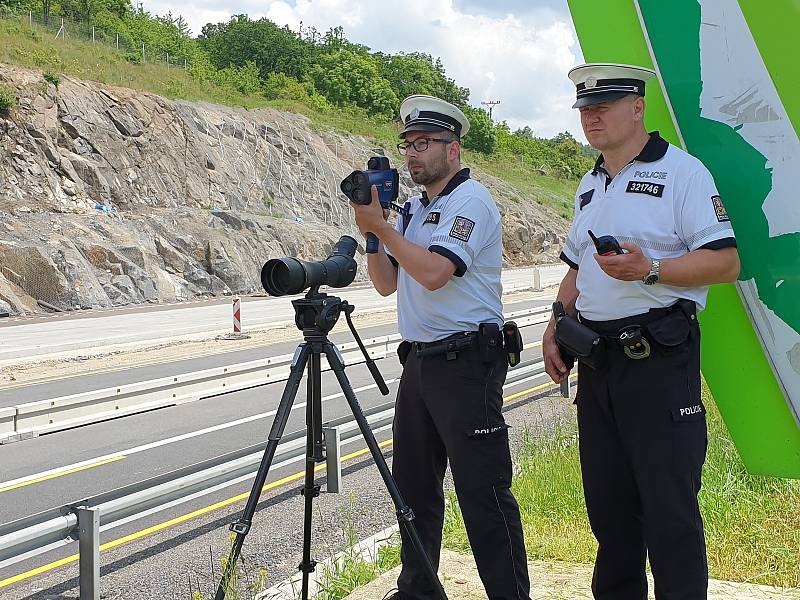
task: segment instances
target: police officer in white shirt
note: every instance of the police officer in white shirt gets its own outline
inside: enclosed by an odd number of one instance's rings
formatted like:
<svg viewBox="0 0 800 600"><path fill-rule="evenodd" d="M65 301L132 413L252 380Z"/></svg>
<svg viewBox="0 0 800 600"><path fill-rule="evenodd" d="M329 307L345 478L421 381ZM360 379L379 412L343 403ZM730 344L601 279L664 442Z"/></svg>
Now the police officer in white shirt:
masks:
<svg viewBox="0 0 800 600"><path fill-rule="evenodd" d="M374 191L371 205L353 205L360 231L374 233L382 243L377 254L368 254L368 270L376 290L384 296L397 292L399 332L404 340L398 350L404 368L398 393L394 423L393 474L404 499L416 515L415 523L434 568L438 568L444 512L443 478L448 460L478 569L489 599L528 599L529 589L526 555L518 506L510 490L512 471L507 428L502 413L502 388L508 367L501 343L502 310L501 295L502 237L499 211L486 188L469 177L469 169L460 169L460 140L470 127L462 111L441 99L420 95L407 98L399 109L404 127L398 147L406 162L413 181L426 190L406 203L410 216L398 218L395 228L388 224ZM407 539L402 538L402 567L395 599L432 599L434 591Z"/></svg>
<svg viewBox="0 0 800 600"><path fill-rule="evenodd" d="M589 521L599 544L592 583L593 596L600 600L646 600L645 557L650 559L657 600L698 600L707 598L707 565L703 527L697 500L707 443L705 413L700 391L700 334L696 313L704 308L709 284L735 281L740 269L734 234L710 172L698 160L644 128L645 82L656 74L645 68L608 64L587 64L572 69L568 75L576 85L582 128L590 145L602 152L593 169L584 176L575 195L575 214L561 257L571 267L561 283L557 300L601 339L597 350L579 357L577 403L581 463ZM546 371L558 383L570 375L555 338L565 335L553 318L542 339ZM588 231L597 236L614 236L624 253L599 255Z"/></svg>

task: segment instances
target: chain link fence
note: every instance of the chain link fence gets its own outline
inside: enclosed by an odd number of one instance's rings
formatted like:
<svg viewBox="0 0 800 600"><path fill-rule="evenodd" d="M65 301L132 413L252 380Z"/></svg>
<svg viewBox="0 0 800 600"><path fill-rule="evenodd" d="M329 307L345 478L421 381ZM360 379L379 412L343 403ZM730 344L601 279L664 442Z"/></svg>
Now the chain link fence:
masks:
<svg viewBox="0 0 800 600"><path fill-rule="evenodd" d="M127 34L109 29L87 24L77 20L52 14L48 15L32 11L16 12L0 5L0 18L27 27L43 36L50 36L55 40L77 39L117 50L132 62L144 64L154 64L174 68L188 69L189 64L188 60L147 44L134 42L128 38Z"/></svg>

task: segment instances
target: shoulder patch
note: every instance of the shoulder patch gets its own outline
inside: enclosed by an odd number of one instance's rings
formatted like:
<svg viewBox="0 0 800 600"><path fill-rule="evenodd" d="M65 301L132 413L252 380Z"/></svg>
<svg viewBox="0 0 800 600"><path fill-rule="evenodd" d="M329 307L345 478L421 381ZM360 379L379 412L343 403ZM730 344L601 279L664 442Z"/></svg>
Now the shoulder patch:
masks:
<svg viewBox="0 0 800 600"><path fill-rule="evenodd" d="M726 222L730 220L725 207L719 195L715 195L711 197L712 204L714 208L716 218L720 222Z"/></svg>
<svg viewBox="0 0 800 600"><path fill-rule="evenodd" d="M656 197L662 197L664 189L664 184L655 183L643 181L635 181L632 180L628 182L626 190L627 193L637 193L650 195Z"/></svg>
<svg viewBox="0 0 800 600"><path fill-rule="evenodd" d="M465 217L457 216L455 219L449 235L464 242L468 242L475 225L475 222Z"/></svg>
<svg viewBox="0 0 800 600"><path fill-rule="evenodd" d="M426 217L423 224L438 224L440 220L440 212L430 212Z"/></svg>

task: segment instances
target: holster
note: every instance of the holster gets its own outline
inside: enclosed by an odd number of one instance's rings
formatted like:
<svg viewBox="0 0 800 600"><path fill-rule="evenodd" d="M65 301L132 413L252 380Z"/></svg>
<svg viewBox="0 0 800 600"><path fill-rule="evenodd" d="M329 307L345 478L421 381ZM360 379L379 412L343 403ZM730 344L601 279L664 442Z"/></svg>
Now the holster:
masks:
<svg viewBox="0 0 800 600"><path fill-rule="evenodd" d="M500 327L495 323L480 323L478 333L478 343L483 363L492 363L498 355L502 352L503 342L500 332Z"/></svg>
<svg viewBox="0 0 800 600"><path fill-rule="evenodd" d="M411 342L404 340L398 345L397 350L398 357L401 365L404 365L408 356L411 350L412 346Z"/></svg>
<svg viewBox="0 0 800 600"><path fill-rule="evenodd" d="M600 369L604 365L607 351L605 338L583 324L578 319L567 316L560 301L553 304L553 310L556 317L555 338L563 360L570 370L573 366L576 359L594 369Z"/></svg>
<svg viewBox="0 0 800 600"><path fill-rule="evenodd" d="M677 302L665 316L644 326L650 338L662 347L668 350L680 346L691 336L696 334L698 327L696 315L696 305L694 301L682 299Z"/></svg>

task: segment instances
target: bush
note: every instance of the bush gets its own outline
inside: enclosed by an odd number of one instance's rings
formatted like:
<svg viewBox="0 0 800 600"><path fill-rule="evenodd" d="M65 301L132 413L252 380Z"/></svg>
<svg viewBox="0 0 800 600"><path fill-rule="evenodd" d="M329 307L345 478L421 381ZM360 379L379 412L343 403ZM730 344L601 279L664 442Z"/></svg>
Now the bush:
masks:
<svg viewBox="0 0 800 600"><path fill-rule="evenodd" d="M262 84L259 73L258 67L252 62L247 62L245 66L241 67L231 66L216 72L213 77L215 82L221 87L229 92L237 92L244 95L255 94L261 92Z"/></svg>
<svg viewBox="0 0 800 600"><path fill-rule="evenodd" d="M60 81L60 76L58 73L51 71L46 71L43 76L44 80L58 88Z"/></svg>
<svg viewBox="0 0 800 600"><path fill-rule="evenodd" d="M0 113L7 113L16 106L17 102L16 93L14 89L4 84L0 84Z"/></svg>
<svg viewBox="0 0 800 600"><path fill-rule="evenodd" d="M263 83L262 90L265 97L270 100L289 100L298 101L318 111L323 112L329 111L332 107L325 96L316 91L312 82L301 83L297 79L282 73L271 73Z"/></svg>

